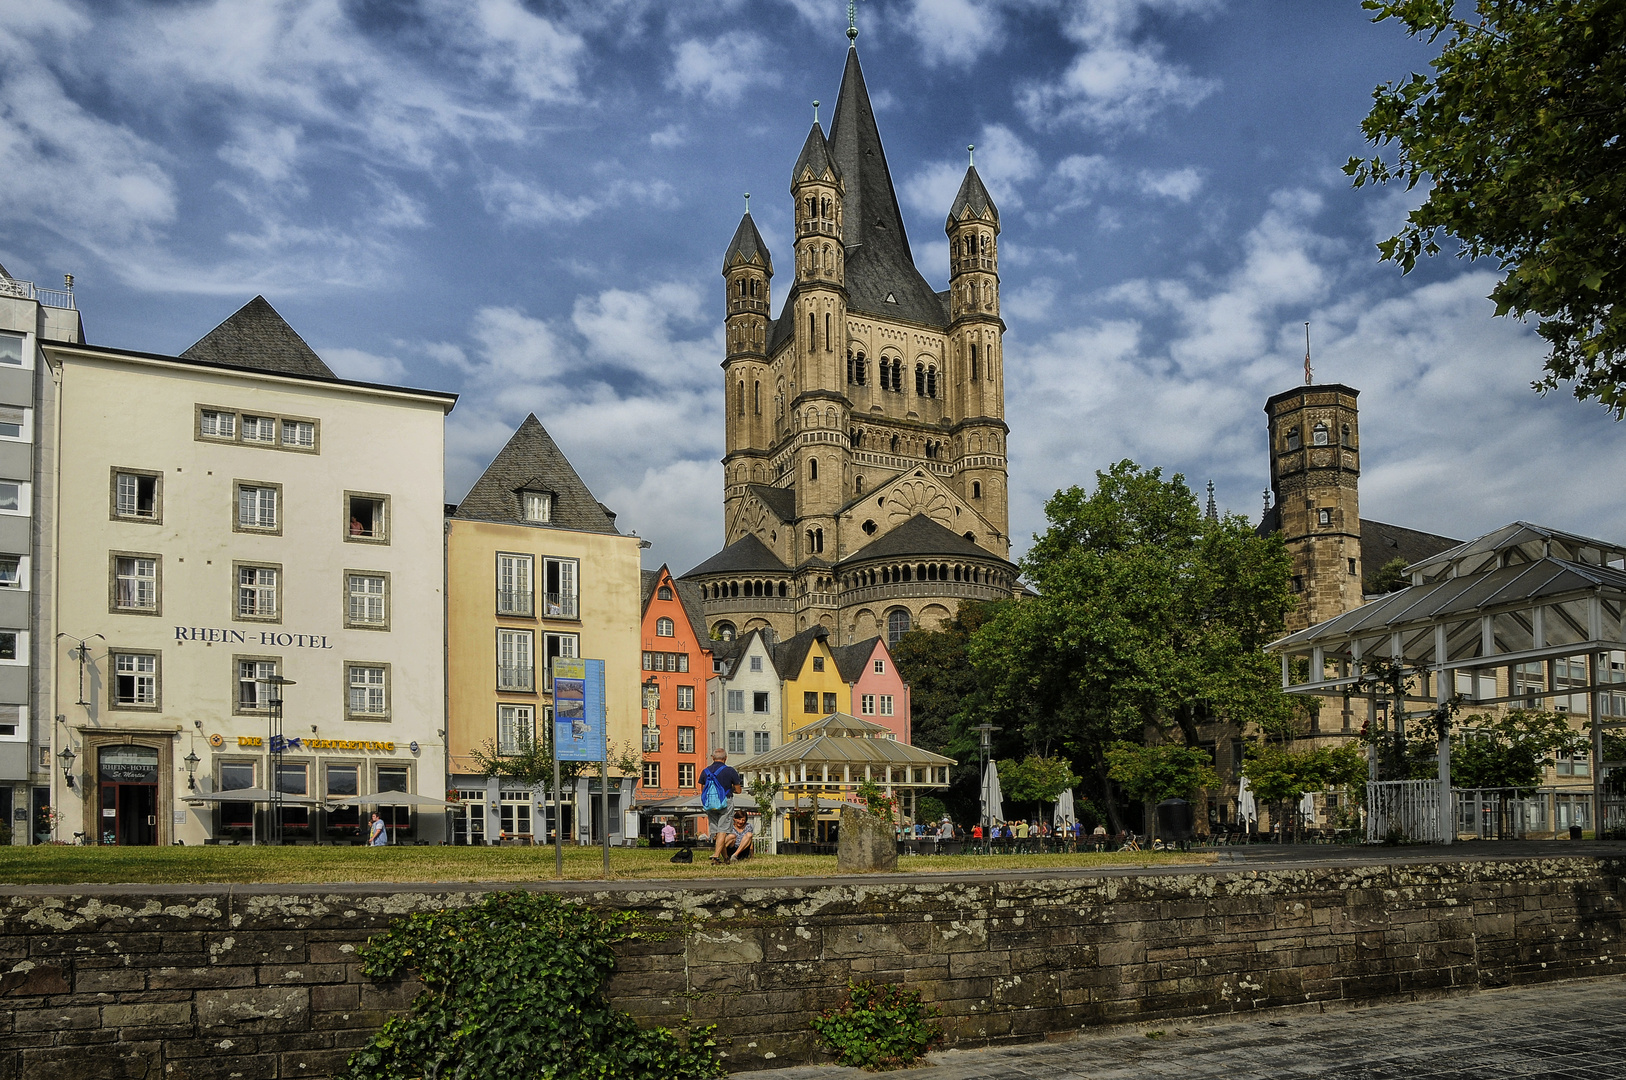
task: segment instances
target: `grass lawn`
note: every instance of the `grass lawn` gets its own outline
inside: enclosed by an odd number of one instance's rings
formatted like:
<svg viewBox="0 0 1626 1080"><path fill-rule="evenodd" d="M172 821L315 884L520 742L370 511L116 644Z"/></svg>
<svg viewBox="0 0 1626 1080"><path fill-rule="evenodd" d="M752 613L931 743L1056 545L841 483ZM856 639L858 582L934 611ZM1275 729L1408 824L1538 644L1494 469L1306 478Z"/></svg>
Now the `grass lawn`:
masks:
<svg viewBox="0 0 1626 1080"><path fill-rule="evenodd" d="M552 848L492 847L126 847L50 846L0 847L0 882L7 885L110 883L283 883L416 882L435 883L540 881L556 876ZM611 849L611 877L615 880L637 880L836 875L836 857L804 855L761 856L733 866L711 867L704 851L697 851L694 864L672 864L662 849L622 849ZM1213 863L1214 855L1158 852L1027 856L904 856L899 861L902 872L932 872ZM564 876L575 881L602 878L602 848L565 848Z"/></svg>

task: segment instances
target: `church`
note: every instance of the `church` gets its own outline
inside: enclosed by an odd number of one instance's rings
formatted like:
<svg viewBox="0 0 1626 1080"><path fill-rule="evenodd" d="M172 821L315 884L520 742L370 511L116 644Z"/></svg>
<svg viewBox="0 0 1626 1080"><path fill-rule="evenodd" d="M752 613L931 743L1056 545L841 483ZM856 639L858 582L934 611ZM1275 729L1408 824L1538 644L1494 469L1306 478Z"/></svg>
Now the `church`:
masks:
<svg viewBox="0 0 1626 1080"><path fill-rule="evenodd" d="M840 645L883 634L893 643L910 628L936 629L966 599L1007 599L1019 587L1010 549L998 256L999 214L974 166L969 166L944 223L949 242L949 290L936 292L915 265L854 41L850 47L828 136L816 118L790 174L795 226L793 279L779 316L772 317L773 259L747 209L725 252L722 269L726 298L724 548L683 576L702 593L707 632L722 639L762 629L783 638L821 626Z"/></svg>

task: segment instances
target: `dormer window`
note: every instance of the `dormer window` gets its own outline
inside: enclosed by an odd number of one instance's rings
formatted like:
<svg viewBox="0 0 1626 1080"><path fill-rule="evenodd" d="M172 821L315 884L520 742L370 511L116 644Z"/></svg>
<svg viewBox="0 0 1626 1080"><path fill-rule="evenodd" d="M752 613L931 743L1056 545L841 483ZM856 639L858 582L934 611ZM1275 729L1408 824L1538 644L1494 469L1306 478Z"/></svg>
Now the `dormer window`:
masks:
<svg viewBox="0 0 1626 1080"><path fill-rule="evenodd" d="M1312 431L1312 441L1314 446L1324 446L1328 445L1329 439L1329 434L1326 424L1317 422Z"/></svg>
<svg viewBox="0 0 1626 1080"><path fill-rule="evenodd" d="M521 491L521 500L523 517L527 522L547 523L551 521L551 506L552 498L551 493L526 491Z"/></svg>
<svg viewBox="0 0 1626 1080"><path fill-rule="evenodd" d="M662 585L658 590L658 598L663 601L669 601L673 599L673 592L671 587Z"/></svg>

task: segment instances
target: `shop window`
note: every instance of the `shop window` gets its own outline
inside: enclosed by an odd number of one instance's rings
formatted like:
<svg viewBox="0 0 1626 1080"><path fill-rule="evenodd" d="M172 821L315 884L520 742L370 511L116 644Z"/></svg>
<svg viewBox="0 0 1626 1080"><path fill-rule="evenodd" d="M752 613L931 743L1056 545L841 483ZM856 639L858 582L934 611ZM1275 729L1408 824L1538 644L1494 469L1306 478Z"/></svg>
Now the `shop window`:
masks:
<svg viewBox="0 0 1626 1080"><path fill-rule="evenodd" d="M325 788L327 799L348 799L359 795L359 765L332 763L325 766ZM330 838L357 839L361 838L361 825L360 808L356 806L330 806L326 812L326 832Z"/></svg>

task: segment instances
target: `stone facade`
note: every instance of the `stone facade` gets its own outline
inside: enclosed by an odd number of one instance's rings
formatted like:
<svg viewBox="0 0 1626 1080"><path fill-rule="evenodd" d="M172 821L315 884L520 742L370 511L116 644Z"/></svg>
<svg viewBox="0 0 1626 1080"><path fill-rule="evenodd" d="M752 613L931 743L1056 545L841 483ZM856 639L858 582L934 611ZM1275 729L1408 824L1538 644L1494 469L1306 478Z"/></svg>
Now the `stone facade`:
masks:
<svg viewBox="0 0 1626 1080"><path fill-rule="evenodd" d="M730 1069L821 1061L808 1024L854 978L878 978L917 986L942 1012L950 1046L1026 1041L1107 1023L1396 1000L1620 972L1622 860L1572 857L1152 874L991 874L695 883L691 889L646 882L553 885L590 903L628 908L683 932L625 944L610 996L645 1023L672 1023L685 1016L720 1027ZM387 1017L410 1007L415 983L374 984L361 975L355 946L408 912L476 902L472 887L356 886L25 887L0 899L0 1078L317 1078L332 1075Z"/></svg>

